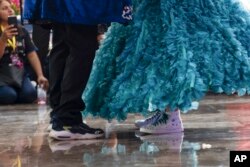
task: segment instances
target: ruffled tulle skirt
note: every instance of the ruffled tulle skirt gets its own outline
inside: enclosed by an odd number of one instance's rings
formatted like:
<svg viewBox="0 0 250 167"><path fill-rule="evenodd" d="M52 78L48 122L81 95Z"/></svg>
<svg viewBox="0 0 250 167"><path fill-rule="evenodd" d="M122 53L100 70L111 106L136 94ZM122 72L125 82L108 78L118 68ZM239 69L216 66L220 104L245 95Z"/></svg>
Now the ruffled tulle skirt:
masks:
<svg viewBox="0 0 250 167"><path fill-rule="evenodd" d="M239 95L247 94L250 89L250 20L249 13L233 0L136 0L134 3L134 18L130 25L125 26L115 23L111 26L95 57L91 75L86 89L83 96L86 105L85 114L90 113L94 116L98 116L109 120L114 119L121 121L126 119L128 113L139 113L145 115L156 109L164 110L167 106L172 110L178 108L185 112L192 106L192 102L201 100L208 91L231 94L237 91Z"/></svg>

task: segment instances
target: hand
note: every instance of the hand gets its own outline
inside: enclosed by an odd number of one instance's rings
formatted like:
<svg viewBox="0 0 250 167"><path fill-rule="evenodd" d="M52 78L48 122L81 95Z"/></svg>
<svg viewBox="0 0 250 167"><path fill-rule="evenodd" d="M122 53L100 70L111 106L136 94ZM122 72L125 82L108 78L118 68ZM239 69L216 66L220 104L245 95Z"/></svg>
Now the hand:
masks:
<svg viewBox="0 0 250 167"><path fill-rule="evenodd" d="M1 36L2 40L7 41L8 39L12 39L12 37L18 35L18 31L17 28L14 27L14 25L10 25L6 27L3 31Z"/></svg>
<svg viewBox="0 0 250 167"><path fill-rule="evenodd" d="M47 79L43 76L39 76L37 80L38 84L39 85L45 89L46 90L48 90L49 86L49 83Z"/></svg>

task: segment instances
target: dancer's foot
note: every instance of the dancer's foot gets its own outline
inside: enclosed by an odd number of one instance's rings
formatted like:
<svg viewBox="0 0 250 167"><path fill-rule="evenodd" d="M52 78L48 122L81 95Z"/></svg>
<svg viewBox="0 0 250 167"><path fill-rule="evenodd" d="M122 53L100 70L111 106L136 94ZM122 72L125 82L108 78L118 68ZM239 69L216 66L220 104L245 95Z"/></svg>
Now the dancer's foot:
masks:
<svg viewBox="0 0 250 167"><path fill-rule="evenodd" d="M161 115L162 117L163 112L159 110L157 110L154 115L153 115L150 117L143 120L136 120L135 122L135 126L141 128L141 127L149 125L155 123L160 117L161 119Z"/></svg>
<svg viewBox="0 0 250 167"><path fill-rule="evenodd" d="M140 132L146 133L157 134L161 134L172 133L181 132L184 130L182 122L180 115L180 111L178 110L176 111L162 114L161 118L159 119L155 122L146 126L144 126L140 128Z"/></svg>

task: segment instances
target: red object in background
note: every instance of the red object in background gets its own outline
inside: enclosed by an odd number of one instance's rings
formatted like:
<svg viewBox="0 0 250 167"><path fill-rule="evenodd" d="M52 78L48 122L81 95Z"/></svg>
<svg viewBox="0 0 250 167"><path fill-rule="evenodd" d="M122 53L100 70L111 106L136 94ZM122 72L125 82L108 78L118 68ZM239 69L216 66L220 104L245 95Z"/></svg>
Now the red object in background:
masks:
<svg viewBox="0 0 250 167"><path fill-rule="evenodd" d="M14 10L16 15L19 15L20 13L20 0L11 0L13 7Z"/></svg>
<svg viewBox="0 0 250 167"><path fill-rule="evenodd" d="M20 7L20 0L11 0L12 3L17 6Z"/></svg>

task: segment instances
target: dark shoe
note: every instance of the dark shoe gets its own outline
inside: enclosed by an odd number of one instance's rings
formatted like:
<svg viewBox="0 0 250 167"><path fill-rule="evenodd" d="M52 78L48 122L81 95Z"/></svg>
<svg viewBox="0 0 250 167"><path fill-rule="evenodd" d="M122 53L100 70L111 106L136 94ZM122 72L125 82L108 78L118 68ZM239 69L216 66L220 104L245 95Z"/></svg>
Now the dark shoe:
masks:
<svg viewBox="0 0 250 167"><path fill-rule="evenodd" d="M101 137L104 135L104 131L100 129L97 129L91 128L87 125L83 123L79 125L69 126L57 126L53 125L52 129L49 134L50 137L59 140L78 140L92 139L96 138Z"/></svg>

